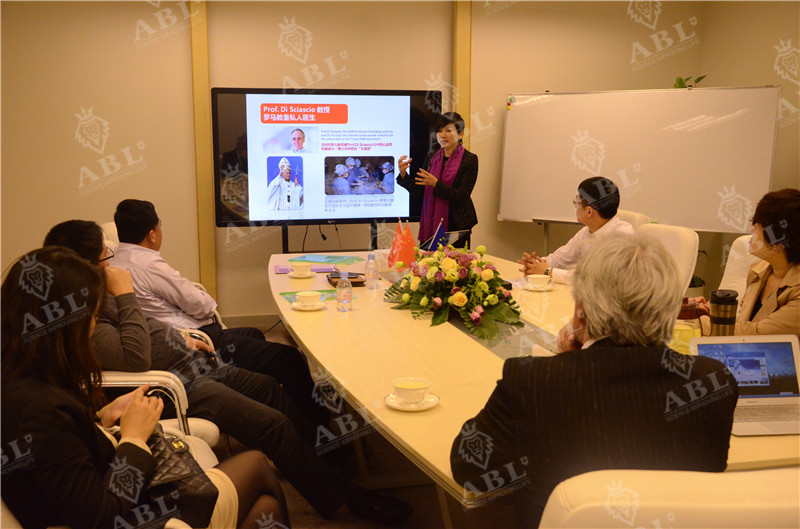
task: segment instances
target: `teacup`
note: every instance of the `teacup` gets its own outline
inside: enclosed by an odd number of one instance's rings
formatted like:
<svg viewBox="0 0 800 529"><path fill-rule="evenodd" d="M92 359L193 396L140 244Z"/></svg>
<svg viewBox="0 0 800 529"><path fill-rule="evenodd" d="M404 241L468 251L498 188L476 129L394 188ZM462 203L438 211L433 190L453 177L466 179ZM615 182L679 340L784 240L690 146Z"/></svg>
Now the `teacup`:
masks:
<svg viewBox="0 0 800 529"><path fill-rule="evenodd" d="M544 275L534 274L526 276L527 286L537 288L542 288L546 287L550 284L552 280L549 275Z"/></svg>
<svg viewBox="0 0 800 529"><path fill-rule="evenodd" d="M311 263L292 263L291 268L292 272L296 275L300 275L304 276L309 274L311 270Z"/></svg>
<svg viewBox="0 0 800 529"><path fill-rule="evenodd" d="M298 304L302 306L309 307L316 305L320 302L321 298L321 293L313 291L301 291L296 294L296 300Z"/></svg>
<svg viewBox="0 0 800 529"><path fill-rule="evenodd" d="M426 397L431 384L427 379L416 377L403 377L392 381L394 392L402 401L408 404L415 404L423 401Z"/></svg>

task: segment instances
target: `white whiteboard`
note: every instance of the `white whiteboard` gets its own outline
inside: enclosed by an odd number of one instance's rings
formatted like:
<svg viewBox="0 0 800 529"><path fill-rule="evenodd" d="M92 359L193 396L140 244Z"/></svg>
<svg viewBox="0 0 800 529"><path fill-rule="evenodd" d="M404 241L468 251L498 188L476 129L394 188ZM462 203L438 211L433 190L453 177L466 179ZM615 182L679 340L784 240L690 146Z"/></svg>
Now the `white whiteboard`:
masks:
<svg viewBox="0 0 800 529"><path fill-rule="evenodd" d="M621 209L639 211L659 223L680 225L703 231L747 232L755 204L769 190L774 156L780 87L754 88L720 88L520 95L509 96L503 151L502 182L498 220L538 220L575 222L575 212L571 202L581 181L592 176L605 176L616 183L621 193Z"/></svg>

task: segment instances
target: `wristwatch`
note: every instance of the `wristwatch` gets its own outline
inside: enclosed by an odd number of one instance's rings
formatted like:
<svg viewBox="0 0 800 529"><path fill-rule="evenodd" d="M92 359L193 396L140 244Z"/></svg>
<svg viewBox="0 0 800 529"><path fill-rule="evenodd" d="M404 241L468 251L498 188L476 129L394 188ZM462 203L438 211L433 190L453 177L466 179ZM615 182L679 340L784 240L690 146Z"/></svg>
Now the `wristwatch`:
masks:
<svg viewBox="0 0 800 529"><path fill-rule="evenodd" d="M548 275L548 276L552 277L551 273L552 271L552 267L547 267L544 272L544 275Z"/></svg>

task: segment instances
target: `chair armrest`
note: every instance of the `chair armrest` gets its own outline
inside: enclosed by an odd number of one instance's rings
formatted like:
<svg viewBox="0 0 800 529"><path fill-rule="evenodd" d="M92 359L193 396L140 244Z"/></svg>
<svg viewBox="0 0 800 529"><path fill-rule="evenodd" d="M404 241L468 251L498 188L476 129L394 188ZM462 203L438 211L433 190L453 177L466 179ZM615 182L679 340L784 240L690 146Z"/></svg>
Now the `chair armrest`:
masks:
<svg viewBox="0 0 800 529"><path fill-rule="evenodd" d="M174 374L166 371L152 370L141 372L102 371L102 387L136 387L149 383L152 388L159 388L170 394L175 405L179 429L188 436L190 432L187 418L188 400L182 381Z"/></svg>

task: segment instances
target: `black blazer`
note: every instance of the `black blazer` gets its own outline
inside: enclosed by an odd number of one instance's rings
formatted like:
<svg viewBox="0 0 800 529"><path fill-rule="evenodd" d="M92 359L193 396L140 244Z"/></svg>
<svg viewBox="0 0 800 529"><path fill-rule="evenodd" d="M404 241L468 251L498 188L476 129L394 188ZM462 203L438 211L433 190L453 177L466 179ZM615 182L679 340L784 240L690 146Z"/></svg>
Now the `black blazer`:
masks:
<svg viewBox="0 0 800 529"><path fill-rule="evenodd" d="M123 443L115 450L112 443L95 425L81 402L70 393L37 379L27 378L2 383L2 499L26 529L41 528L66 524L73 528L103 528L135 526L139 523L130 511L138 502L131 499L138 488L134 485L140 476L142 485L148 482L155 468L154 459L149 453L130 443ZM112 460L120 464L116 474L111 466ZM160 506L156 503L150 509L159 515ZM169 517L161 522L162 527Z"/></svg>
<svg viewBox="0 0 800 529"><path fill-rule="evenodd" d="M448 185L439 180L434 188L434 195L449 201L448 230L453 231L470 229L478 223L476 212L471 196L478 174L478 156L465 150L460 166L452 185ZM404 178L399 175L396 179L397 183L413 194L422 193L425 189L415 183L415 174L410 167ZM422 167L429 171L432 158L437 151L428 154Z"/></svg>
<svg viewBox="0 0 800 529"><path fill-rule="evenodd" d="M738 396L736 381L722 364L709 358L684 356L665 347L615 347L599 343L587 349L563 353L551 358L520 357L505 361L503 376L483 410L474 418L465 423L451 449L451 466L455 480L473 492L495 492L509 486L517 487L516 497L520 527L537 527L548 497L558 483L578 474L600 469L664 469L722 472L726 466L734 410Z"/></svg>

